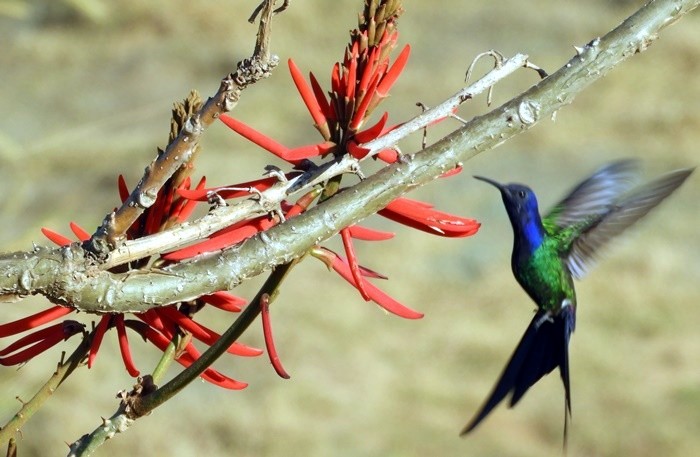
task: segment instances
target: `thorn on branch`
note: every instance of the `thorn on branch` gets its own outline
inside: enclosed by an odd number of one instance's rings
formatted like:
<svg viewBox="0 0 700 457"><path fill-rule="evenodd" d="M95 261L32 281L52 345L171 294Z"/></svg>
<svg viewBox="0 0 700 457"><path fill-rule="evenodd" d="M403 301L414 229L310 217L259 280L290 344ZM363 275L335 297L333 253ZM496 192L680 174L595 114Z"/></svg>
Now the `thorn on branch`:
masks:
<svg viewBox="0 0 700 457"><path fill-rule="evenodd" d="M547 72L545 70L538 66L527 60L524 65L525 68L534 70L537 72L541 79L544 79L549 76Z"/></svg>

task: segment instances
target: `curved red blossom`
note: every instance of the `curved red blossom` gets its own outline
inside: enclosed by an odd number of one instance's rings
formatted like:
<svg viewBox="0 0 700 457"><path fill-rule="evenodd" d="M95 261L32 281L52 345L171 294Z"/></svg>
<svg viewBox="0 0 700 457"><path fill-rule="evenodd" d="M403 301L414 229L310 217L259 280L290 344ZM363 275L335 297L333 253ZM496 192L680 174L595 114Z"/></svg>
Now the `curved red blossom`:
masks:
<svg viewBox="0 0 700 457"><path fill-rule="evenodd" d="M352 156L357 159L361 159L365 157L369 153L370 149L358 145L354 139L350 139L346 144L346 149L348 153Z"/></svg>
<svg viewBox="0 0 700 457"><path fill-rule="evenodd" d="M389 148L383 150L378 153L376 157L381 160L387 163L391 164L396 162L399 158L399 154L397 150Z"/></svg>
<svg viewBox="0 0 700 457"><path fill-rule="evenodd" d="M185 330L191 333L193 337L211 346L219 339L220 335L206 327L194 321L173 307L163 307L158 310L160 315L167 318ZM250 347L241 343L234 342L227 350L227 352L236 355L248 357L260 356L263 352L259 349Z"/></svg>
<svg viewBox="0 0 700 457"><path fill-rule="evenodd" d="M319 144L309 145L290 149L249 126L229 116L222 114L219 119L230 128L240 135L282 159L295 165L299 164L303 159L307 159L312 157L327 154L335 148L335 144L330 142L326 142Z"/></svg>
<svg viewBox="0 0 700 457"><path fill-rule="evenodd" d="M0 337L8 337L45 324L73 312L73 310L69 308L60 306L55 306L21 319L0 325Z"/></svg>
<svg viewBox="0 0 700 457"><path fill-rule="evenodd" d="M353 225L346 228L353 238L366 241L382 241L390 239L396 235L394 233L381 231L357 225Z"/></svg>
<svg viewBox="0 0 700 457"><path fill-rule="evenodd" d="M376 91L379 97L386 97L391 88L396 81L403 70L408 60L410 53L410 45L407 44L402 50L391 67L383 78Z"/></svg>
<svg viewBox="0 0 700 457"><path fill-rule="evenodd" d="M123 314L115 315L115 325L117 332L120 351L125 367L130 375L133 377L138 377L140 373L138 369L136 368L132 357L124 323L124 318Z"/></svg>
<svg viewBox="0 0 700 457"><path fill-rule="evenodd" d="M124 176L120 174L118 177L117 183L118 187L118 191L120 198L121 202L124 203L128 198L130 194L130 192L126 183Z"/></svg>
<svg viewBox="0 0 700 457"><path fill-rule="evenodd" d="M200 376L203 379L217 386L231 390L241 390L247 387L247 383L238 381L223 374L218 371L208 367ZM176 360L181 364L186 367L190 365L202 355L197 350L191 342L185 346L185 352Z"/></svg>
<svg viewBox="0 0 700 457"><path fill-rule="evenodd" d="M357 260L349 229L342 229L340 232L344 248L346 253L348 265L355 285L358 290L365 301L369 301L370 297L366 287L366 282L363 277Z"/></svg>
<svg viewBox="0 0 700 457"><path fill-rule="evenodd" d="M362 131L355 134L354 139L358 144L362 144L372 140L376 138L381 134L388 119L388 114L389 113L385 112L380 119L376 124Z"/></svg>
<svg viewBox="0 0 700 457"><path fill-rule="evenodd" d="M317 128L320 130L325 126L325 130L328 131L328 123L323 110L314 92L307 84L301 72L298 67L291 58L288 61L289 70L297 90L301 96L303 101L312 117Z"/></svg>
<svg viewBox="0 0 700 457"><path fill-rule="evenodd" d="M52 242L59 246L66 246L72 243L72 240L64 236L59 233L47 228L41 227L41 232Z"/></svg>
<svg viewBox="0 0 700 457"><path fill-rule="evenodd" d="M358 98L363 98L368 92L370 82L376 75L373 71L377 63L379 53L379 49L376 47L372 47L369 51L365 61L364 70L363 68L362 74L358 83L358 91L357 89Z"/></svg>
<svg viewBox="0 0 700 457"><path fill-rule="evenodd" d="M104 336L109 326L111 319L112 315L103 315L100 320L95 330L89 350L88 357L88 363L87 361L88 368L91 368L97 355L97 353L101 345Z"/></svg>
<svg viewBox="0 0 700 457"><path fill-rule="evenodd" d="M71 336L83 332L85 326L77 321L67 320L32 333L21 338L0 351L0 365L7 366L15 365L26 362L62 341L68 340Z"/></svg>
<svg viewBox="0 0 700 457"><path fill-rule="evenodd" d="M132 320L126 320L125 325L138 333L157 347L160 351L165 351L172 340L147 324ZM245 388L248 384L231 378L224 375L213 369L207 368L200 376L205 380L220 387L235 390L240 390ZM185 346L185 352L175 359L179 363L185 367L189 367L199 356L199 354L191 343Z"/></svg>
<svg viewBox="0 0 700 457"><path fill-rule="evenodd" d="M421 202L403 197L394 200L385 208L377 212L382 216L399 223L430 233L447 237L463 237L472 235L476 233L480 227L480 223L475 220L456 216L433 209L431 205Z"/></svg>
<svg viewBox="0 0 700 457"><path fill-rule="evenodd" d="M369 282L365 282L365 287L370 299L389 312L398 316L409 319L418 319L424 317L423 313L411 309L403 305ZM339 256L335 253L325 248L320 247L313 250L312 253L340 275L344 279L354 287L357 288L349 266L346 260Z"/></svg>
<svg viewBox="0 0 700 457"><path fill-rule="evenodd" d="M179 201L178 206L170 212L170 218L175 218L178 223L183 223L188 219L194 210L198 202L195 200L188 199L185 197ZM193 192L200 191L206 186L206 180L203 176ZM189 178L187 178L188 185L185 188L184 184L177 189L178 195L182 191L189 190Z"/></svg>
<svg viewBox="0 0 700 457"><path fill-rule="evenodd" d="M271 322L269 310L269 294L263 294L261 298L260 308L261 310L261 318L263 329L263 333L266 347L270 361L277 374L284 379L289 379L290 376L283 367L274 343L272 332Z"/></svg>
<svg viewBox="0 0 700 457"><path fill-rule="evenodd" d="M90 239L91 235L77 224L73 222L69 222L69 226L71 230L78 239L82 242L82 241L86 241Z"/></svg>
<svg viewBox="0 0 700 457"><path fill-rule="evenodd" d="M440 178L445 178L457 175L463 171L463 167L461 166L456 166L455 168L451 169L440 175Z"/></svg>
<svg viewBox="0 0 700 457"><path fill-rule="evenodd" d="M235 296L227 292L220 291L210 294L201 296L200 299L209 304L219 309L230 312L240 312L246 303L244 299Z"/></svg>
<svg viewBox="0 0 700 457"><path fill-rule="evenodd" d="M364 121L367 114L370 110L370 105L373 100L373 95L375 92L380 80L379 75L374 75L370 81L368 88L367 93L356 107L354 115L348 126L350 130L355 131L359 129Z"/></svg>
<svg viewBox="0 0 700 457"><path fill-rule="evenodd" d="M358 43L354 42L351 49L346 54L346 58L343 66L346 68L347 73L344 75L345 91L344 95L347 100L353 100L355 97L355 91L357 79L357 72L359 49Z"/></svg>

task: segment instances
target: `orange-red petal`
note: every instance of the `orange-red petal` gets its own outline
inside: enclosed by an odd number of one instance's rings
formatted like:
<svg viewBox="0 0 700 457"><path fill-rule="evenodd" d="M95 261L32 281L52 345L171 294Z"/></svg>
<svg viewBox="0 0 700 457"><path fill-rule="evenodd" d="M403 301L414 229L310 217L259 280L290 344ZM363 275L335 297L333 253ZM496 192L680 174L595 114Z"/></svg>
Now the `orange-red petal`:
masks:
<svg viewBox="0 0 700 457"><path fill-rule="evenodd" d="M0 337L8 337L42 325L73 312L71 308L59 306L55 306L21 319L0 325Z"/></svg>
<svg viewBox="0 0 700 457"><path fill-rule="evenodd" d="M72 240L48 228L42 227L41 232L51 241L55 244L59 246L66 246L72 243Z"/></svg>

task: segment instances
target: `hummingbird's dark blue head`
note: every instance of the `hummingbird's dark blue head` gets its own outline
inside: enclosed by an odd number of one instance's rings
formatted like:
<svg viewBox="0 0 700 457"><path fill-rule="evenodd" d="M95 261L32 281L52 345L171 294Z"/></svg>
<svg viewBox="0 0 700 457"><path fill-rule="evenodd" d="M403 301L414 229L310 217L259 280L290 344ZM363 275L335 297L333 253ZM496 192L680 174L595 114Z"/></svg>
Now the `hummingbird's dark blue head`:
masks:
<svg viewBox="0 0 700 457"><path fill-rule="evenodd" d="M539 213L537 199L533 191L528 187L522 184L513 183L507 184L501 184L491 179L479 176L474 176L474 178L488 183L500 190L504 204L515 233L516 239L523 236L530 246L534 249L540 245L544 236L544 231Z"/></svg>

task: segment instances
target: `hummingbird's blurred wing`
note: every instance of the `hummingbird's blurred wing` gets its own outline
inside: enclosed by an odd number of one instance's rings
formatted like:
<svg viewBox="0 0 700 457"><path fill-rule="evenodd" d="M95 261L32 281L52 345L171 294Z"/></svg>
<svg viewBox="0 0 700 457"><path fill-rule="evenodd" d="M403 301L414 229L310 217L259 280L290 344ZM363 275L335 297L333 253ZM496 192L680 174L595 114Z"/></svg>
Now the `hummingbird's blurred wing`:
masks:
<svg viewBox="0 0 700 457"><path fill-rule="evenodd" d="M598 217L593 219L591 224L583 229L582 233L574 239L569 253L565 260L574 278L581 279L591 268L595 263L597 254L602 246L631 226L672 193L687 179L694 169L680 169L666 174L654 180L637 187L613 203L608 205L607 210Z"/></svg>
<svg viewBox="0 0 700 457"><path fill-rule="evenodd" d="M626 159L611 163L601 168L571 191L562 201L555 205L543 219L543 224L548 233L554 234L565 228L583 223L609 211L609 207L623 194L633 187L640 174L640 168L638 160Z"/></svg>

